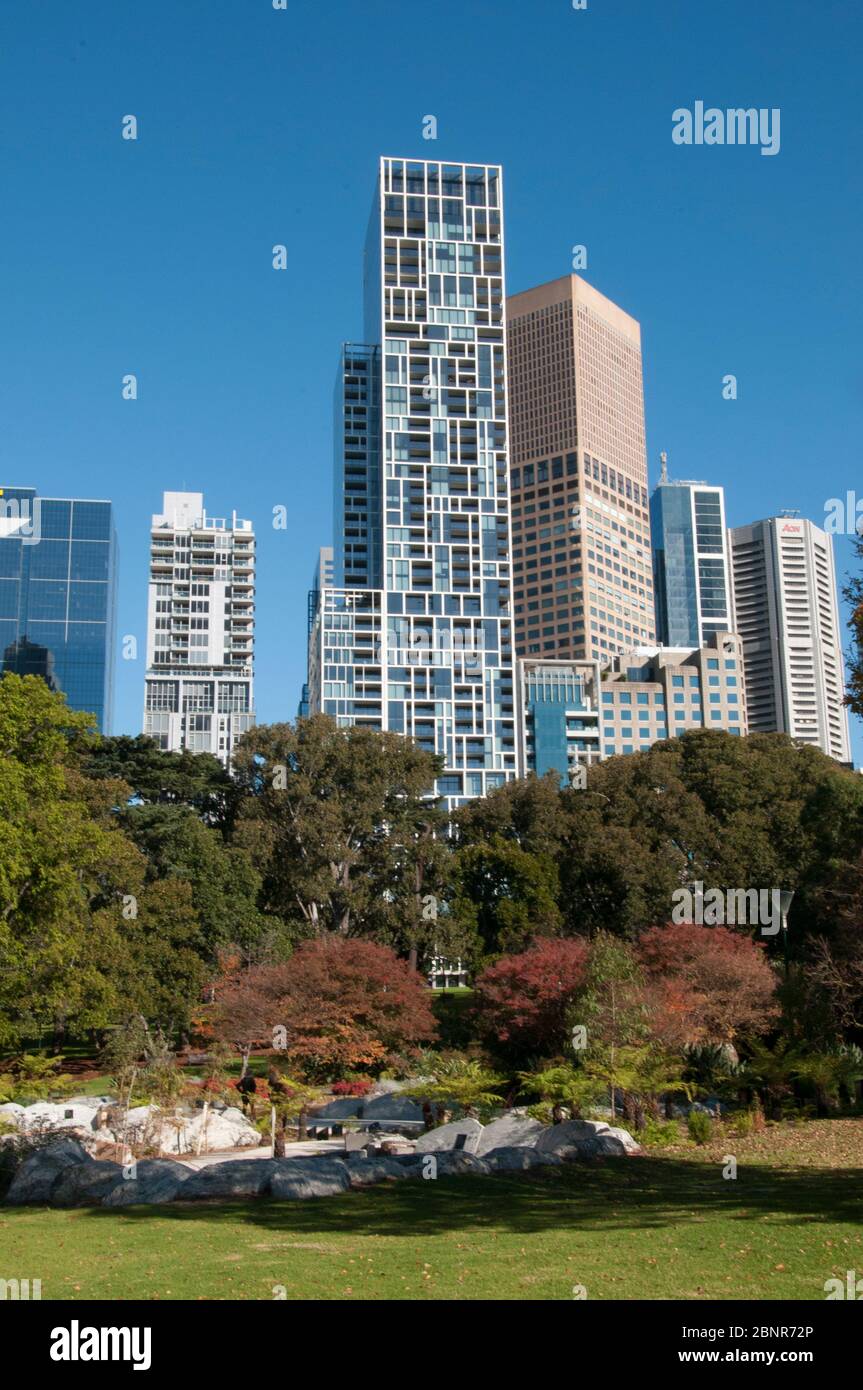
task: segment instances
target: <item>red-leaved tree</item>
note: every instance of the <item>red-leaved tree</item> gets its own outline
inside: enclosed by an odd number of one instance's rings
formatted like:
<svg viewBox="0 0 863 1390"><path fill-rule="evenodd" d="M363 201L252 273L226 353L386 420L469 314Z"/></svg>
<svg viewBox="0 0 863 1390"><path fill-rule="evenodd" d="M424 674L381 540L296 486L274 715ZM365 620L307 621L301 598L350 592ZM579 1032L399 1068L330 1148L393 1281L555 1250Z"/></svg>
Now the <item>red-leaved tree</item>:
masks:
<svg viewBox="0 0 863 1390"><path fill-rule="evenodd" d="M760 943L723 927L681 923L652 928L638 942L638 957L645 975L645 990L652 1018L652 1031L671 1048L686 1043L732 1043L742 1035L754 1036L768 1031L778 1015L777 978Z"/></svg>
<svg viewBox="0 0 863 1390"><path fill-rule="evenodd" d="M523 952L503 957L480 973L475 986L475 1014L479 1035L488 1049L504 1059L524 1064L531 1057L553 1057L565 1052L568 1042L566 1025L568 1008L584 981L589 948L584 939L539 938Z"/></svg>
<svg viewBox="0 0 863 1390"><path fill-rule="evenodd" d="M282 1050L291 1065L316 1079L330 1079L346 1070L362 1067L384 1067L391 1059L415 1053L419 1045L433 1041L437 1037L429 989L425 981L389 948L370 941L330 935L302 943L286 963L252 968L228 991L220 1004L219 1035L232 1039L249 1034L270 1038L270 1045Z"/></svg>

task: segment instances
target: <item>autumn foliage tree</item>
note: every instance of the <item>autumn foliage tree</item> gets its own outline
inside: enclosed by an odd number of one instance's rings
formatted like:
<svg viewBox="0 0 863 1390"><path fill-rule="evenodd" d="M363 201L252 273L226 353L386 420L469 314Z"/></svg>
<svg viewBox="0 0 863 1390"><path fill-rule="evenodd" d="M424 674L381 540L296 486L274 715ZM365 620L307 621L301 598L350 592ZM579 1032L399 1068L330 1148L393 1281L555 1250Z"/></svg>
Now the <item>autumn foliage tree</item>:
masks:
<svg viewBox="0 0 863 1390"><path fill-rule="evenodd" d="M636 949L644 975L645 991L654 1033L669 1046L703 1043L723 1044L767 1032L778 1016L777 977L769 964L764 947L750 938L722 927L672 923L646 931Z"/></svg>
<svg viewBox="0 0 863 1390"><path fill-rule="evenodd" d="M287 962L245 970L229 983L217 1004L217 1034L241 1047L242 1040L262 1042L285 1053L291 1065L313 1079L332 1079L347 1070L365 1067L380 1069L397 1058L408 1056L437 1036L426 981L388 947L359 939L329 935L302 943Z"/></svg>
<svg viewBox="0 0 863 1390"><path fill-rule="evenodd" d="M589 949L585 939L539 938L524 952L503 957L480 973L475 985L475 1009L479 1036L490 1051L505 1059L519 1061L527 1057L559 1055L566 1046L566 1020L568 1008L584 981Z"/></svg>

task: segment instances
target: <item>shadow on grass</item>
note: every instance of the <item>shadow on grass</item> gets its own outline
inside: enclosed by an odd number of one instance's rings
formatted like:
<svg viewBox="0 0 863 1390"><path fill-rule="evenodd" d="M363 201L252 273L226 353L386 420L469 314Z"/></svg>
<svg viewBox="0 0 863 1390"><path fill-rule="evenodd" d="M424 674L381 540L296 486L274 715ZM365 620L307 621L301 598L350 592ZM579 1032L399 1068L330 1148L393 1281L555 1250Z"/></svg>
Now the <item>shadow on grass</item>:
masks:
<svg viewBox="0 0 863 1390"><path fill-rule="evenodd" d="M652 1157L601 1161L507 1176L414 1180L357 1190L340 1197L294 1201L266 1198L85 1210L80 1213L95 1222L121 1217L135 1221L241 1221L268 1231L370 1235L434 1234L455 1230L503 1229L517 1234L562 1229L605 1230L655 1229L689 1222L750 1220L765 1217L802 1223L860 1223L863 1218L863 1169L835 1170L773 1167L741 1163L736 1180L723 1180L721 1164L692 1163L672 1158Z"/></svg>

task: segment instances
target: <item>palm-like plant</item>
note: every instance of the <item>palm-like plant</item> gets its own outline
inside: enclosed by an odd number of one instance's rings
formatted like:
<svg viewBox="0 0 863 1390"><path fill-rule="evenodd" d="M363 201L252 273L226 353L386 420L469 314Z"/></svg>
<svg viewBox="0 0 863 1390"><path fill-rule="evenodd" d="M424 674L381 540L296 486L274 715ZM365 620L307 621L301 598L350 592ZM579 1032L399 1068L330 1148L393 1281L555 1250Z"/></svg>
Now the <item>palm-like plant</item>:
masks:
<svg viewBox="0 0 863 1390"><path fill-rule="evenodd" d="M478 1060L455 1054L445 1055L427 1054L423 1061L423 1070L428 1079L405 1091L404 1095L446 1105L455 1105L463 1111L476 1108L489 1108L501 1104L500 1089L506 1085L506 1078L487 1068Z"/></svg>
<svg viewBox="0 0 863 1390"><path fill-rule="evenodd" d="M852 1091L855 1083L863 1077L863 1054L858 1046L842 1046L837 1051L813 1053L798 1058L792 1065L792 1076L809 1083L814 1090L817 1109L820 1115L826 1115L835 1107L842 1089Z"/></svg>

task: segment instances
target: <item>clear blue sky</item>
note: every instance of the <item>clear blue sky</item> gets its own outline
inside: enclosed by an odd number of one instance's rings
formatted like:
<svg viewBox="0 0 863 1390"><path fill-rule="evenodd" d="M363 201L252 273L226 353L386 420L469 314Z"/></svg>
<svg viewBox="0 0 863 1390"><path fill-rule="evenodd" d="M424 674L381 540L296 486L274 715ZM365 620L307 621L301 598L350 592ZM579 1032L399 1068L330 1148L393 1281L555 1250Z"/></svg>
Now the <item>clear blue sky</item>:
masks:
<svg viewBox="0 0 863 1390"><path fill-rule="evenodd" d="M863 11L846 0L593 0L579 13L565 0L436 0L433 5L364 0L293 0L280 12L267 0L67 0L4 7L0 49L0 482L35 485L44 495L110 497L116 504L121 550L120 632L139 635L138 663L119 661L116 731L139 731L143 688L148 525L165 489L201 489L213 515L235 508L259 529L257 700L260 721L293 718L303 677L306 592L318 545L331 540L332 396L339 343L361 333L361 251L379 154L504 163L510 292L568 273L574 243L588 246L586 278L642 321L651 481L660 448L668 449L673 475L724 483L732 525L791 507L822 523L827 499L853 489L862 496L860 59ZM699 101L720 107L781 108L781 151L767 158L754 147L681 147L671 143L672 110ZM137 143L121 140L121 119L131 113L140 123ZM139 400L121 400L121 377L138 376ZM286 272L270 267L273 243L289 248ZM722 400L724 374L738 376L739 399ZM422 117L437 116L438 141L422 140ZM272 530L272 508L288 507L288 530ZM851 563L849 543L837 546L840 575Z"/></svg>

